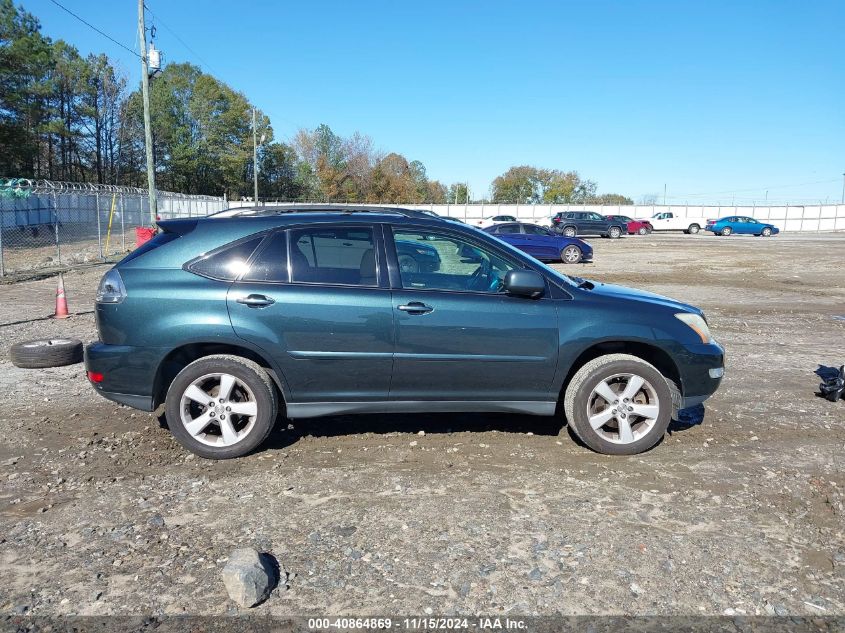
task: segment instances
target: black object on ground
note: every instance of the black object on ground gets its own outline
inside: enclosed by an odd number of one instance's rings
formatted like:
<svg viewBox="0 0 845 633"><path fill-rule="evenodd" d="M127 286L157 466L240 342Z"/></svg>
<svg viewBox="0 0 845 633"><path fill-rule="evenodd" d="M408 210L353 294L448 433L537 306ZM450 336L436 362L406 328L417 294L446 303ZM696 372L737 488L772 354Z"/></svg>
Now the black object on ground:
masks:
<svg viewBox="0 0 845 633"><path fill-rule="evenodd" d="M76 339L47 339L21 342L10 347L10 357L13 364L18 367L25 368L43 368L63 366L81 362L83 358L83 345L81 341Z"/></svg>
<svg viewBox="0 0 845 633"><path fill-rule="evenodd" d="M819 391L821 396L832 402L839 400L845 393L845 364L837 370L834 368L821 366L814 372L824 380L820 384Z"/></svg>

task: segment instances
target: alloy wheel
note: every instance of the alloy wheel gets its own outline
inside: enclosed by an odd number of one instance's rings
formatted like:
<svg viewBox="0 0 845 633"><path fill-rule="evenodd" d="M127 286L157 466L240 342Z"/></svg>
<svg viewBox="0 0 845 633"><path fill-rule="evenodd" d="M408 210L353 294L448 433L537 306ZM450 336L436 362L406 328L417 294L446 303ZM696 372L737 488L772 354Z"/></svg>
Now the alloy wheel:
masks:
<svg viewBox="0 0 845 633"><path fill-rule="evenodd" d="M205 374L194 381L185 389L180 402L180 410L181 422L190 435L199 442L213 447L226 447L234 445L246 438L253 429L258 411L258 406L255 396L247 384L231 374L223 373Z"/></svg>
<svg viewBox="0 0 845 633"><path fill-rule="evenodd" d="M655 389L646 379L636 374L622 373L613 375L600 381L593 389L587 402L587 415L591 428L603 439L614 444L631 444L644 437L656 425L660 410L660 402Z"/></svg>
<svg viewBox="0 0 845 633"><path fill-rule="evenodd" d="M582 255L581 250L577 246L571 245L563 249L563 254L562 258L565 263L570 264L575 264L581 261Z"/></svg>

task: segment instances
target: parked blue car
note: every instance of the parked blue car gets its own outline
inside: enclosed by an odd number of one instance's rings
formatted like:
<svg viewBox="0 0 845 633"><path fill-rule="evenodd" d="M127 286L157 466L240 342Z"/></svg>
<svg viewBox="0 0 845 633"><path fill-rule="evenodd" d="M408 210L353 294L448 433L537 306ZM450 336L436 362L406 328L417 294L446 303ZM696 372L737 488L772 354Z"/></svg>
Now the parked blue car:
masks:
<svg viewBox="0 0 845 633"><path fill-rule="evenodd" d="M592 260L593 254L593 248L581 239L555 234L550 230L534 224L524 223L503 223L488 227L485 231L491 234L541 261L561 261L567 264L574 264Z"/></svg>
<svg viewBox="0 0 845 633"><path fill-rule="evenodd" d="M705 230L713 232L716 235L728 236L732 234L746 234L758 236L768 237L779 233L779 229L775 226L771 224L761 222L752 218L744 216L729 216L713 221L708 220Z"/></svg>

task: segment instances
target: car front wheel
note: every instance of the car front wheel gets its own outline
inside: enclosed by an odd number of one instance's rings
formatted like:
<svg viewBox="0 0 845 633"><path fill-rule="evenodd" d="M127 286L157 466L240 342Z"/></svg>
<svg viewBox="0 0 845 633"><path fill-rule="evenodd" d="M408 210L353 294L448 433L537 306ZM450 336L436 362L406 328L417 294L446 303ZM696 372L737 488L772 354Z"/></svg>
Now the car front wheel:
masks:
<svg viewBox="0 0 845 633"><path fill-rule="evenodd" d="M572 431L590 448L600 453L618 455L630 455L643 452L654 446L663 436L670 421L673 408L671 390L664 376L651 364L635 356L624 354L608 354L588 362L576 372L565 393L564 410Z"/></svg>
<svg viewBox="0 0 845 633"><path fill-rule="evenodd" d="M643 226L638 229L638 234L642 236L643 235L647 235L649 232L647 228Z"/></svg>
<svg viewBox="0 0 845 633"><path fill-rule="evenodd" d="M561 259L564 263L569 264L576 264L580 262L582 258L582 253L581 249L574 245L571 245L564 248L561 253Z"/></svg>
<svg viewBox="0 0 845 633"><path fill-rule="evenodd" d="M165 412L169 429L179 443L190 451L202 457L212 459L225 459L243 456L263 443L274 427L278 410L278 399L275 387L266 371L255 362L233 355L214 355L202 358L187 365L176 377L171 384L166 397Z"/></svg>
<svg viewBox="0 0 845 633"><path fill-rule="evenodd" d="M767 227L762 230L761 235L764 237L769 237L773 234L771 228Z"/></svg>

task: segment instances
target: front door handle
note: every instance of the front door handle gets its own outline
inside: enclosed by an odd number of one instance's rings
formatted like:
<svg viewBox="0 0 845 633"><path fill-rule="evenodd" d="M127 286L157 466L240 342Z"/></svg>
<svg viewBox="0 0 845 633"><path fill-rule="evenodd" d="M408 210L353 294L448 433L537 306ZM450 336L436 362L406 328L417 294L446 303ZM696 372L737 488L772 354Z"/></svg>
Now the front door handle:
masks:
<svg viewBox="0 0 845 633"><path fill-rule="evenodd" d="M236 299L237 302L248 306L257 308L269 306L275 303L274 299L271 298L264 295L256 294L250 294L250 295Z"/></svg>
<svg viewBox="0 0 845 633"><path fill-rule="evenodd" d="M423 303L414 301L407 304L402 304L397 307L398 310L406 312L410 314L424 314L432 312L434 308Z"/></svg>

